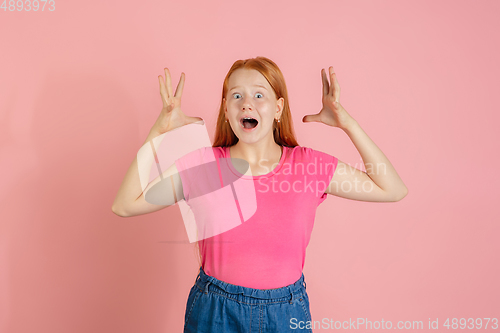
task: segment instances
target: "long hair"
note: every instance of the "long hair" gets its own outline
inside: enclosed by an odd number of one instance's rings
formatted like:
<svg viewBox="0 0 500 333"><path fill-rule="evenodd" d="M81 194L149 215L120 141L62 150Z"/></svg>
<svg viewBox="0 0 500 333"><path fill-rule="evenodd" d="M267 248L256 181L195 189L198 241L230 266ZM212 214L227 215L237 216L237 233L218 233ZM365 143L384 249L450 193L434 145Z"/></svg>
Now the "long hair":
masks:
<svg viewBox="0 0 500 333"><path fill-rule="evenodd" d="M286 84L282 73L278 66L271 60L265 57L257 56L259 57L242 60L237 60L231 67L224 80L223 85L220 105L215 132L215 138L212 147L229 147L234 145L239 141L238 137L234 134L229 122L225 122L225 115L223 101L228 91L228 82L232 73L238 69L253 69L259 71L266 79L275 93L277 99L284 97L284 103L281 115L280 122L274 120L273 125L273 134L275 142L280 146L295 147L299 145L295 137ZM201 266L201 253L199 247L199 242L195 242L198 252L199 265Z"/></svg>
<svg viewBox="0 0 500 333"><path fill-rule="evenodd" d="M299 145L296 141L290 109L286 85L283 74L275 63L267 57L259 57L242 60L237 60L232 66L224 79L220 106L215 132L215 138L212 147L229 147L235 145L239 140L233 131L229 123L225 121L225 116L224 107L222 99L225 98L228 91L228 84L229 78L233 72L240 68L247 69L253 69L259 71L266 79L275 93L277 99L284 97L284 104L279 124L275 119L273 123L273 133L275 142L281 146L294 147Z"/></svg>

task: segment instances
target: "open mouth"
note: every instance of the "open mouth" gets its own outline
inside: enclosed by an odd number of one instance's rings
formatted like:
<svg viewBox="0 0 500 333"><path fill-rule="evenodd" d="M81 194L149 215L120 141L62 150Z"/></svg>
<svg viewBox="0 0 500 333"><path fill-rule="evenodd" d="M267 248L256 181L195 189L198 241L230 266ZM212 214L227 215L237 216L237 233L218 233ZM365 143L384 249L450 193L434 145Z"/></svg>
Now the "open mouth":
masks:
<svg viewBox="0 0 500 333"><path fill-rule="evenodd" d="M244 117L240 119L240 123L244 129L251 129L256 127L258 125L258 121L256 119L249 117Z"/></svg>

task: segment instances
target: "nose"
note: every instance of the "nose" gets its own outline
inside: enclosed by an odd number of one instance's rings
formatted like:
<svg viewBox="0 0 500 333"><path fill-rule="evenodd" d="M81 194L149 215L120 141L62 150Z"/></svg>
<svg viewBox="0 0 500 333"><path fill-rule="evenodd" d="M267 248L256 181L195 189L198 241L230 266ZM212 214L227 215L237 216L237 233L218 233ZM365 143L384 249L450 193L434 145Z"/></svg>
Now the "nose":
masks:
<svg viewBox="0 0 500 333"><path fill-rule="evenodd" d="M251 103L251 98L246 96L243 99L242 107L244 111L246 109L251 109L252 104Z"/></svg>

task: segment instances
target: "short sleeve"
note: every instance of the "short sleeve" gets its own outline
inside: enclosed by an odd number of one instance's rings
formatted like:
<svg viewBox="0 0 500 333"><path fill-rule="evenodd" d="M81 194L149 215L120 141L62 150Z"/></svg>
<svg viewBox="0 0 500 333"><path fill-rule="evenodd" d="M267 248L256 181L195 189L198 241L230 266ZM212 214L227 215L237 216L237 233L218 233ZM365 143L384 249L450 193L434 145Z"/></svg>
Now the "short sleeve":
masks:
<svg viewBox="0 0 500 333"><path fill-rule="evenodd" d="M328 195L325 191L329 185L335 171L337 167L338 162L338 158L332 155L316 150L312 150L313 154L316 159L317 169L316 175L317 187L319 191L318 206L324 201L325 201Z"/></svg>
<svg viewBox="0 0 500 333"><path fill-rule="evenodd" d="M202 147L204 148L197 149L186 154L175 160L175 164L180 176L182 184L185 201L188 202L192 187L195 183L196 171L196 166L201 166L207 147Z"/></svg>

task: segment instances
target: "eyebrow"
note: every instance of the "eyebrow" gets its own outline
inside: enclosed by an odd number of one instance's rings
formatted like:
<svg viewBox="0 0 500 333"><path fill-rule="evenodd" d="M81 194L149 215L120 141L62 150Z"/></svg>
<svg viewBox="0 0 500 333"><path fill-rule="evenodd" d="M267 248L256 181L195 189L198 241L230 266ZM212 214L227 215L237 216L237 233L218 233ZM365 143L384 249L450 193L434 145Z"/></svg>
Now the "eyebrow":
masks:
<svg viewBox="0 0 500 333"><path fill-rule="evenodd" d="M254 85L254 87L261 87L267 90L267 88L261 85ZM231 88L229 91L234 90L232 89L240 88L240 86L236 86L236 87Z"/></svg>

